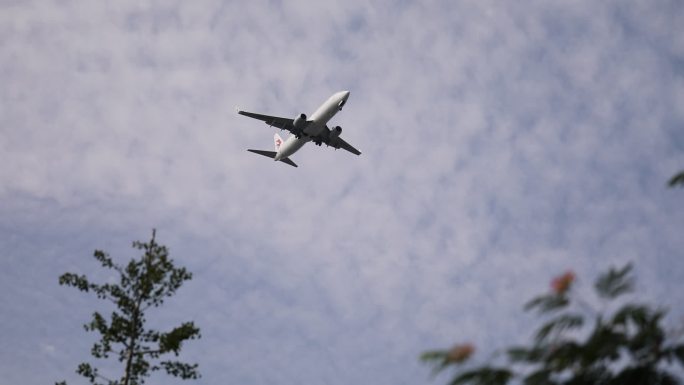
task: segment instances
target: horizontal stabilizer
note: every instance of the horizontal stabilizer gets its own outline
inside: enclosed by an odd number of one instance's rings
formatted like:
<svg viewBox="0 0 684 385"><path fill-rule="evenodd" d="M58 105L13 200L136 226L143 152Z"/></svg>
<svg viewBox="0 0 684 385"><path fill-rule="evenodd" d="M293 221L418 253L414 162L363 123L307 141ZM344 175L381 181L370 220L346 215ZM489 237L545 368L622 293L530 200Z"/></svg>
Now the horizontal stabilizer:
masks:
<svg viewBox="0 0 684 385"><path fill-rule="evenodd" d="M275 158L276 154L276 152L272 151L256 150L252 149L248 149L247 151L271 158ZM283 158L285 159L280 159L280 161L285 163L294 167L298 167L293 161L288 158Z"/></svg>
<svg viewBox="0 0 684 385"><path fill-rule="evenodd" d="M294 167L298 167L292 160L288 158L283 158L285 159L281 159L280 161L285 163Z"/></svg>
<svg viewBox="0 0 684 385"><path fill-rule="evenodd" d="M266 151L260 150L248 149L247 151L272 158L272 159L275 158L276 152L272 151Z"/></svg>

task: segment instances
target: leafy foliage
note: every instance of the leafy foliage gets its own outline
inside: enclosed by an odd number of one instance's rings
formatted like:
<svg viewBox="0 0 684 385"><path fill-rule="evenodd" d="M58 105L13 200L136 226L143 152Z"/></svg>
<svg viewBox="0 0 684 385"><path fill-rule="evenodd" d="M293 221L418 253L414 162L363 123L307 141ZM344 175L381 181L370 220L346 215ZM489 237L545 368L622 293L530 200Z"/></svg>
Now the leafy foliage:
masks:
<svg viewBox="0 0 684 385"><path fill-rule="evenodd" d="M133 259L125 266L116 264L108 254L99 250L94 252L94 257L105 268L113 270L118 274L118 283L99 284L91 282L86 276L67 272L59 277L59 284L73 287L84 292L92 292L100 299L109 301L117 308L107 318L98 312L93 313L91 321L83 325L86 331L99 333L100 339L91 348L91 355L98 359L107 359L112 355L125 365L123 376L118 380L112 380L105 377L89 363L81 363L77 369L77 373L88 379L91 384L124 385L134 385L143 384L152 371L164 370L167 374L185 379L195 379L199 378L198 365L172 361L154 362L167 353L179 354L184 341L200 338L200 330L190 321L165 332L145 328L146 316L150 310L161 306L166 299L174 295L184 282L192 278L192 274L184 268L176 267L169 258L167 248L156 243L154 230L152 238L148 243L134 242L133 247L144 252L140 259Z"/></svg>
<svg viewBox="0 0 684 385"><path fill-rule="evenodd" d="M486 385L492 385L507 384L513 374L508 369L502 368L486 367L482 367L473 370L464 372L462 373L452 380L451 385L467 384Z"/></svg>
<svg viewBox="0 0 684 385"><path fill-rule="evenodd" d="M548 340L550 336L556 336L564 332L565 330L578 328L582 326L584 322L582 315L576 314L565 314L553 319L540 327L536 334L536 343L542 343Z"/></svg>
<svg viewBox="0 0 684 385"><path fill-rule="evenodd" d="M421 360L434 364L433 373L437 373L449 365L455 363L465 362L474 352L474 347L470 344L462 344L460 345L455 345L450 351L433 351L424 353L421 357Z"/></svg>
<svg viewBox="0 0 684 385"><path fill-rule="evenodd" d="M525 306L525 310L529 310L537 308L540 313L546 313L562 309L566 307L569 303L568 298L563 295L545 295L539 296L528 302Z"/></svg>
<svg viewBox="0 0 684 385"><path fill-rule="evenodd" d="M684 186L684 171L681 171L670 179L668 183L669 187Z"/></svg>
<svg viewBox="0 0 684 385"><path fill-rule="evenodd" d="M501 356L506 363L479 365L473 369L467 359L457 361L449 359L449 351L435 350L422 355L421 360L432 365L435 373L452 367L457 370L449 384L500 384L551 385L595 384L608 385L655 384L668 385L681 383L674 373L675 365L684 368L684 345L681 334L666 333L662 324L666 311L645 304L625 303L610 315L587 309L588 305L573 293L574 273L568 272L552 280L552 293L536 297L525 305L525 310L535 310L545 319L534 335L534 339L530 346L518 346L505 349L506 354ZM619 269L611 269L597 278L594 285L597 297L604 301L611 301L633 290L632 266L629 264ZM591 329L583 329L591 324Z"/></svg>
<svg viewBox="0 0 684 385"><path fill-rule="evenodd" d="M612 299L629 292L633 290L633 280L629 275L632 268L632 264L627 264L626 266L618 270L611 268L608 272L597 279L595 286L596 292L601 298Z"/></svg>

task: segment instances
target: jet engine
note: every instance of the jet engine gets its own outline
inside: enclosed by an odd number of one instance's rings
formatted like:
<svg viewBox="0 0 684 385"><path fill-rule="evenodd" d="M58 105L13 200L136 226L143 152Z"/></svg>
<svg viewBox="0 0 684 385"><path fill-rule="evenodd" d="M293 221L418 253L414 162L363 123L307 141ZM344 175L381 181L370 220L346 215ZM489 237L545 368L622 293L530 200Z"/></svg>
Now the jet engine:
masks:
<svg viewBox="0 0 684 385"><path fill-rule="evenodd" d="M339 126L337 126L332 129L331 130L329 136L330 140L333 141L339 137L342 132L342 128Z"/></svg>
<svg viewBox="0 0 684 385"><path fill-rule="evenodd" d="M293 120L293 123L294 127L301 131L305 126L306 124L307 116L303 113L302 113Z"/></svg>

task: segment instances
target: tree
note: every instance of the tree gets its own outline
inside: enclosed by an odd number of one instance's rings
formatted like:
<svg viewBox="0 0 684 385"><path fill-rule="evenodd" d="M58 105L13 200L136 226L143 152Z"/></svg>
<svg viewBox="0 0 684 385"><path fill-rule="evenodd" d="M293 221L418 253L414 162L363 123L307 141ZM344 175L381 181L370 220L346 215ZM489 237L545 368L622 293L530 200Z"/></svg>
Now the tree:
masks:
<svg viewBox="0 0 684 385"><path fill-rule="evenodd" d="M145 379L153 372L163 369L170 375L186 379L199 379L198 365L171 360L160 361L162 356L172 353L177 357L184 341L200 338L200 330L191 322L186 322L168 332L162 332L146 328L146 317L151 310L161 306L167 298L173 296L183 283L192 278L192 274L182 267L176 267L169 257L167 247L157 244L155 238L156 233L153 229L151 240L147 243L133 242L133 247L145 253L138 259L133 259L125 266L116 264L104 251L95 250L94 257L104 268L111 269L118 275L118 283L97 284L92 282L84 275L65 273L59 277L59 284L74 287L81 291L95 293L98 298L112 302L115 308L108 320L98 312L93 313L92 320L84 326L87 331L99 333L101 339L93 345L91 353L95 358L104 359L114 356L124 365L123 376L117 380L107 378L89 363L82 363L78 366L77 373L87 378L92 384L123 385L134 385L143 384Z"/></svg>
<svg viewBox="0 0 684 385"><path fill-rule="evenodd" d="M576 280L573 272L567 272L551 281L552 292L535 298L526 304L525 310L535 310L546 318L535 334L534 341L528 346L511 347L497 355L504 363L475 365L469 362L476 348L470 344L459 344L450 349L425 352L420 358L431 365L436 373L452 366L456 373L449 384L501 384L550 385L599 384L603 385L658 384L667 385L680 383L675 374L676 367L684 368L684 345L681 331L667 332L662 324L666 311L646 304L617 302L613 313L595 311L571 290ZM594 286L597 296L603 301L612 302L633 289L634 279L631 274L631 264L619 269L612 269L597 278ZM587 320L587 312L594 318Z"/></svg>

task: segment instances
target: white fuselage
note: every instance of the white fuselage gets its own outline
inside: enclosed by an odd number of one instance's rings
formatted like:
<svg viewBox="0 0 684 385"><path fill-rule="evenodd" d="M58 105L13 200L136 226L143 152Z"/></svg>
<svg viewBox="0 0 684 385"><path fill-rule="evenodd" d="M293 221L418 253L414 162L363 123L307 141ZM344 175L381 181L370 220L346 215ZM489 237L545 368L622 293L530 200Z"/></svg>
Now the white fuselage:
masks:
<svg viewBox="0 0 684 385"><path fill-rule="evenodd" d="M317 136L325 129L328 122L337 112L341 110L346 101L350 95L350 91L341 91L334 94L325 102L311 115L307 121L307 125L298 139L295 135L290 135L280 147L273 160L277 161L289 157L311 140L311 136Z"/></svg>

